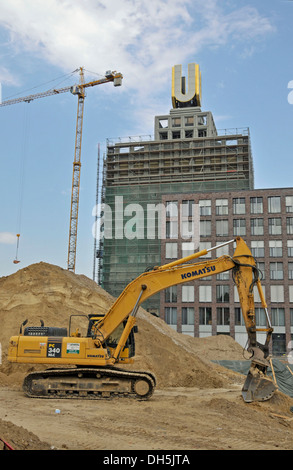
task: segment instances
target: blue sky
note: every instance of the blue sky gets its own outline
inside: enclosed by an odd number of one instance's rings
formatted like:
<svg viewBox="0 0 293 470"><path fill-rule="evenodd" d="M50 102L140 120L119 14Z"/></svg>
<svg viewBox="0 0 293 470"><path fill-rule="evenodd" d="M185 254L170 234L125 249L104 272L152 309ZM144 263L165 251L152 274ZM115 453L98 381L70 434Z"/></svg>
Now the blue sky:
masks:
<svg viewBox="0 0 293 470"><path fill-rule="evenodd" d="M86 80L99 79L108 69L120 71L124 76L122 88L109 83L88 89L85 104L82 149L81 183L76 272L92 277L93 261L92 210L95 203L98 144L103 155L107 138L152 134L154 115L167 114L171 108L171 69L174 64L183 64L183 75L189 62L199 63L202 74L202 110L212 111L218 128L250 127L255 173L255 188L292 187L293 101L288 95L293 88L293 68L292 55L293 33L293 1L289 0L140 0L10 0L6 2L0 0L0 80L2 87L2 100L78 83L78 73L70 73L82 66L86 69ZM74 151L77 98L70 93L35 100L29 104L17 104L0 108L1 129L0 216L0 276L6 276L26 266L43 261L67 268L67 256L72 170ZM12 264L16 254L16 234L19 230L21 235L18 255L21 264Z"/></svg>

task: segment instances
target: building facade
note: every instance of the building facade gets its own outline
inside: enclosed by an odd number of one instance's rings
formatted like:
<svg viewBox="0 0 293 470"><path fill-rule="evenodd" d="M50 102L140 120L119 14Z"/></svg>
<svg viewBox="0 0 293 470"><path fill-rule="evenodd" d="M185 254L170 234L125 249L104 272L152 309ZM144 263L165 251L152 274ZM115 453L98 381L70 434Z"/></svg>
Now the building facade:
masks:
<svg viewBox="0 0 293 470"><path fill-rule="evenodd" d="M176 229L162 243L162 265L174 259L181 258L201 249L213 247L233 239L237 236L241 236L250 248L261 273L261 281L274 329L272 344L274 353L286 353L287 347L292 338L293 326L293 188L274 189L268 189L231 191L221 192L168 195L162 196L166 203L185 206L188 214L193 204L198 204L200 212L200 240L199 247L195 247L193 241L176 237ZM161 293L161 317L177 331L199 337L220 334L229 334L244 347L247 339L245 326L242 318L237 290L234 284L231 271L182 285L174 286ZM233 256L235 245L231 244L206 254L206 259L227 255ZM256 313L256 320L259 327L266 325L266 320L257 291L255 291ZM174 228L179 223L173 215Z"/></svg>

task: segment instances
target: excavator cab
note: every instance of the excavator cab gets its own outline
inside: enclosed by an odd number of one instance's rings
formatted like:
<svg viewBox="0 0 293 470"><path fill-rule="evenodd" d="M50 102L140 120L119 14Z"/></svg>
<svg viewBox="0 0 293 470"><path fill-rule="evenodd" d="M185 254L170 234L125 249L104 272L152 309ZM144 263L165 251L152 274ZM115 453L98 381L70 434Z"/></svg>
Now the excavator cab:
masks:
<svg viewBox="0 0 293 470"><path fill-rule="evenodd" d="M110 350L112 357L112 354L116 348L120 339L127 322L125 320L114 330L107 340L106 343L107 348ZM124 355L128 358L134 357L135 353L135 340L134 335L137 331L137 326L135 325L131 330L124 347L120 354L120 358L123 358ZM91 337L94 335L95 327L98 329L98 323L104 318L105 314L88 314L89 321L87 335L87 337Z"/></svg>

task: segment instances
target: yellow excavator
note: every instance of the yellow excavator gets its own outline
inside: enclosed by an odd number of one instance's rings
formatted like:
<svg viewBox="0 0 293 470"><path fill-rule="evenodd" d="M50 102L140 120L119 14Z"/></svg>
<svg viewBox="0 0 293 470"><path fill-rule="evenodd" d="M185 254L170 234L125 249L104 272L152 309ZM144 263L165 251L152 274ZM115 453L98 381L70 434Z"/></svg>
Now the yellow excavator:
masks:
<svg viewBox="0 0 293 470"><path fill-rule="evenodd" d="M86 335L82 336L78 330L70 334L71 316L69 322L69 328L47 327L41 322L41 326L26 326L27 319L21 324L19 335L10 337L8 360L16 363L45 364L51 368L45 370L31 372L24 378L23 389L26 395L30 397L57 398L80 398L95 399L116 396L126 396L144 400L150 398L156 386L156 377L150 372L129 370L116 366L132 363L135 352L134 338L136 317L139 306L148 298L158 292L171 286L232 270L233 278L238 290L241 309L248 336L248 345L247 350L250 354L251 365L242 390L242 396L245 402L263 401L272 398L276 388L273 382L267 375L269 364L269 344L273 331L261 285L259 273L252 253L242 238L238 237L223 244L204 250L162 266L155 267L145 272L129 283L105 315L101 314L92 314L87 316L88 326ZM226 244L236 242L236 248L232 257L225 255L218 258L194 262L194 260ZM253 289L256 285L267 319L267 326L263 328L256 328L254 297ZM257 332L265 333L265 344L257 342Z"/></svg>

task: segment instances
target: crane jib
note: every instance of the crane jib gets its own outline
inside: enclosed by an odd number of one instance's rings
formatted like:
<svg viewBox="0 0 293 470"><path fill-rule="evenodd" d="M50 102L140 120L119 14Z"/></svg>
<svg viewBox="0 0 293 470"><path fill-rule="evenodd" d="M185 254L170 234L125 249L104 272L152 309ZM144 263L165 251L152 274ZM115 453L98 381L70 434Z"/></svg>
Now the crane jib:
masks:
<svg viewBox="0 0 293 470"><path fill-rule="evenodd" d="M196 271L192 271L182 274L181 273L181 278L184 279L193 277L212 272L216 270L216 268L215 266L211 266L209 267L205 267Z"/></svg>

